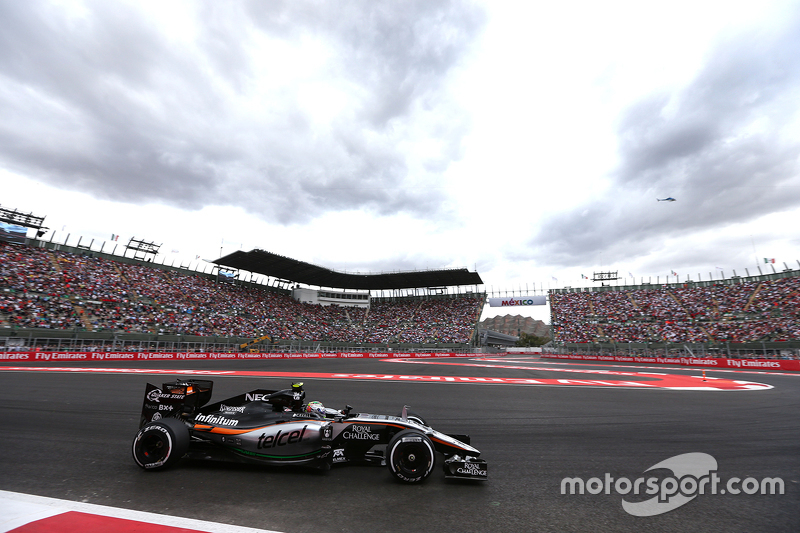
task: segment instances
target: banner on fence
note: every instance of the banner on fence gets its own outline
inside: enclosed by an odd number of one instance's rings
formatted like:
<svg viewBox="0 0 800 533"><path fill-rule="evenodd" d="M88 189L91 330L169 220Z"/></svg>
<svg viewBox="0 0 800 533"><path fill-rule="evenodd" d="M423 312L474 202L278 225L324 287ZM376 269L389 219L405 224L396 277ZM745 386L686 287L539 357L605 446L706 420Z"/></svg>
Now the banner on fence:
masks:
<svg viewBox="0 0 800 533"><path fill-rule="evenodd" d="M614 356L603 356L560 354L546 354L541 356L544 359L561 359L595 361L676 365L681 366L690 366L709 367L723 369L768 370L785 370L800 371L800 361L796 360L737 359L717 358L672 358L650 357Z"/></svg>
<svg viewBox="0 0 800 533"><path fill-rule="evenodd" d="M301 353L238 353L208 352L194 353L172 352L6 352L0 354L0 361L34 361L41 362L96 361L165 360L235 360L292 359L343 358L362 358L369 359L392 358L428 358L451 357L473 357L477 355L470 353L436 352L426 353L404 352L343 352L327 353L323 352Z"/></svg>

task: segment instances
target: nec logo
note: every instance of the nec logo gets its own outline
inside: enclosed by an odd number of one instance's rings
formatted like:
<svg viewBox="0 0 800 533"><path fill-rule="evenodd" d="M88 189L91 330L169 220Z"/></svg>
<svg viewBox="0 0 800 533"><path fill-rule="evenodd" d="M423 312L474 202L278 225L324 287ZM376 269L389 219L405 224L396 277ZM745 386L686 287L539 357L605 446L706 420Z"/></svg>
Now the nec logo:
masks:
<svg viewBox="0 0 800 533"><path fill-rule="evenodd" d="M269 395L263 394L252 394L248 393L244 396L246 396L246 401L265 401L267 400Z"/></svg>

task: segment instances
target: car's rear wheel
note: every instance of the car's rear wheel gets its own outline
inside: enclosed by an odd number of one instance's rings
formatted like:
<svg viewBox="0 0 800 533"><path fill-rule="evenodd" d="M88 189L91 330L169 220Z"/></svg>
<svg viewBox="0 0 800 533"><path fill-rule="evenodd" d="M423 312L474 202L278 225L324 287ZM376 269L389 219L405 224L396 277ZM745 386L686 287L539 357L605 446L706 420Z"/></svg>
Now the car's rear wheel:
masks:
<svg viewBox="0 0 800 533"><path fill-rule="evenodd" d="M140 467L150 470L164 469L174 464L187 452L190 441L190 437L188 429L182 421L174 418L164 418L155 422L151 422L140 429L133 442L132 451L134 460Z"/></svg>
<svg viewBox="0 0 800 533"><path fill-rule="evenodd" d="M419 483L426 479L433 470L435 463L435 452L432 443L428 437L421 432L411 429L406 429L393 436L388 445L386 454L387 464L394 477L406 483Z"/></svg>

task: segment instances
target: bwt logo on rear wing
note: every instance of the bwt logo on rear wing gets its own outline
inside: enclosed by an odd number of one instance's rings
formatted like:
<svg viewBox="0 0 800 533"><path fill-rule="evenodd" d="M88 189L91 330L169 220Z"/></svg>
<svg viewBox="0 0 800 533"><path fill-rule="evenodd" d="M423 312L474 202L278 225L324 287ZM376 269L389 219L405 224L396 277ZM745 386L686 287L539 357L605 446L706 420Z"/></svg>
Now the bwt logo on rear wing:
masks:
<svg viewBox="0 0 800 533"><path fill-rule="evenodd" d="M167 417L178 418L194 414L198 408L206 404L211 396L214 382L206 380L188 380L165 383L160 388L147 382L140 421L140 427L150 422Z"/></svg>
<svg viewBox="0 0 800 533"><path fill-rule="evenodd" d="M159 420L166 417L179 417L186 400L186 394L180 393L166 392L153 384L147 383L144 398L140 422L140 427L150 422Z"/></svg>

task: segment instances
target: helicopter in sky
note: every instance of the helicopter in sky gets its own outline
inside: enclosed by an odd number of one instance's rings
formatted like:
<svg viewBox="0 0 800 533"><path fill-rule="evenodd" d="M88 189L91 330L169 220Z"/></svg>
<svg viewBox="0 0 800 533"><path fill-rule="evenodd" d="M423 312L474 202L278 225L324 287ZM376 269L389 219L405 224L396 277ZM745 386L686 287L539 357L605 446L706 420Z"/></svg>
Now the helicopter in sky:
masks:
<svg viewBox="0 0 800 533"><path fill-rule="evenodd" d="M662 198L664 199L657 198L657 201L665 201L672 202L676 201L676 199L672 197L668 197L666 198Z"/></svg>

